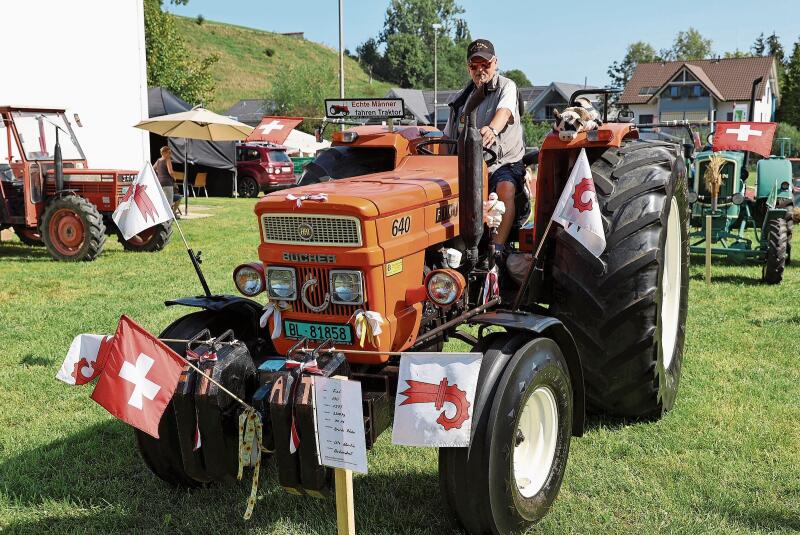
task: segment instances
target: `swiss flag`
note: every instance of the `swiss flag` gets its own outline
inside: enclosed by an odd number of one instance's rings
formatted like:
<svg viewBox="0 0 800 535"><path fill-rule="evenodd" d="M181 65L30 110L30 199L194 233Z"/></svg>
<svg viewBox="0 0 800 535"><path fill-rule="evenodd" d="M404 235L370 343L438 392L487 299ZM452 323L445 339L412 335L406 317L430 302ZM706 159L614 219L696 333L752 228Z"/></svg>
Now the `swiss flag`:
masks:
<svg viewBox="0 0 800 535"><path fill-rule="evenodd" d="M292 130L298 126L303 121L303 117L264 116L259 124L247 138L246 141L251 141L269 142L282 145Z"/></svg>
<svg viewBox="0 0 800 535"><path fill-rule="evenodd" d="M553 220L563 226L566 232L572 236L596 257L600 257L606 246L601 214L597 199L591 169L585 149L581 149L579 156L573 168L553 214Z"/></svg>
<svg viewBox="0 0 800 535"><path fill-rule="evenodd" d="M161 417L174 392L184 366L182 359L167 346L124 314L120 319L116 333L110 347L106 364L92 395L93 399L116 417L158 439L158 428Z"/></svg>
<svg viewBox="0 0 800 535"><path fill-rule="evenodd" d="M752 151L765 157L769 157L777 124L768 122L717 122L715 131L713 135L713 151L729 150Z"/></svg>

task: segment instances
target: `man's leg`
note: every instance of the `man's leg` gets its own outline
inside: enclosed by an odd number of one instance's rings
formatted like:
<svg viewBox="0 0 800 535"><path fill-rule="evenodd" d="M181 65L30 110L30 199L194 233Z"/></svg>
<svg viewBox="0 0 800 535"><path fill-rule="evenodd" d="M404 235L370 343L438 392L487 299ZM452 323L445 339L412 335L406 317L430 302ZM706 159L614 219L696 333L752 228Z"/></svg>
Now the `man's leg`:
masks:
<svg viewBox="0 0 800 535"><path fill-rule="evenodd" d="M489 178L489 188L490 192L494 192L498 194L498 199L505 204L505 213L494 240L494 244L505 244L508 238L516 216L516 208L515 204L516 186L514 175L510 163L497 169Z"/></svg>

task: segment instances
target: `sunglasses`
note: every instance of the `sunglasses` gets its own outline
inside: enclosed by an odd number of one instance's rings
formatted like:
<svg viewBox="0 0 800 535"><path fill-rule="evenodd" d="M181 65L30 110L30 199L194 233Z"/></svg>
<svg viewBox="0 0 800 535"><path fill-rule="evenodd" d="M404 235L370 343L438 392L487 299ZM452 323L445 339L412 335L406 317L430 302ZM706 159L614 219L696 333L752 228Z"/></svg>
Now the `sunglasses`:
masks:
<svg viewBox="0 0 800 535"><path fill-rule="evenodd" d="M468 68L473 71L481 69L487 69L490 67L494 60L490 61L478 62L469 62L468 64Z"/></svg>

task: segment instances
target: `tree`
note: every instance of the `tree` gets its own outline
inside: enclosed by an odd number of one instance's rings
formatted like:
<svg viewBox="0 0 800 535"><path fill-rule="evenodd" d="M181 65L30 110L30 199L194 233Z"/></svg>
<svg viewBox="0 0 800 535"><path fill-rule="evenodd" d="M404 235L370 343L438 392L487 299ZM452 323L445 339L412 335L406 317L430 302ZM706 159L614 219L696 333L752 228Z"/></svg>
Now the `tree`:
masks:
<svg viewBox="0 0 800 535"><path fill-rule="evenodd" d="M763 56L766 49L766 45L763 32L756 38L754 43L751 47L751 51L757 56Z"/></svg>
<svg viewBox="0 0 800 535"><path fill-rule="evenodd" d="M789 59L786 65L783 78L783 85L781 99L781 106L779 110L779 119L796 127L800 127L800 38L794 45L792 54Z"/></svg>
<svg viewBox="0 0 800 535"><path fill-rule="evenodd" d="M611 82L611 86L616 87L624 88L630 79L636 67L640 63L646 63L660 60L654 49L649 43L639 41L628 45L624 58L620 62L614 61L608 68L607 73Z"/></svg>
<svg viewBox="0 0 800 535"><path fill-rule="evenodd" d="M741 51L737 48L734 52L725 52L723 57L727 59L733 58L737 58L754 57L750 52Z"/></svg>
<svg viewBox="0 0 800 535"><path fill-rule="evenodd" d="M524 72L518 69L512 69L505 71L501 72L502 75L514 81L518 87L529 87L533 85L531 81L527 77Z"/></svg>
<svg viewBox="0 0 800 535"><path fill-rule="evenodd" d="M703 38L699 31L692 27L686 31L680 31L676 36L671 49L664 54L665 59L671 60L682 61L706 59L712 55L712 40Z"/></svg>
<svg viewBox="0 0 800 535"><path fill-rule="evenodd" d="M173 15L162 11L162 0L145 0L144 5L145 31L145 41L148 85L164 87L189 103L207 105L213 101L215 86L211 68L220 58L215 54L198 59L191 55L182 36L178 33ZM184 4L189 0L173 0L172 4Z"/></svg>
<svg viewBox="0 0 800 535"><path fill-rule="evenodd" d="M544 139L552 130L552 124L548 122L534 122L533 118L528 114L524 114L521 121L523 132L524 145L527 147L540 147Z"/></svg>
<svg viewBox="0 0 800 535"><path fill-rule="evenodd" d="M387 10L383 28L377 37L369 39L357 47L357 54L363 67L377 77L404 87L432 87L434 79L433 44L437 41L438 72L439 86L453 88L462 86L467 77L465 65L465 51L470 35L466 22L460 17L465 11L453 0L392 0ZM435 40L433 24L442 24Z"/></svg>
<svg viewBox="0 0 800 535"><path fill-rule="evenodd" d="M773 32L766 40L768 55L775 57L779 67L783 67L785 63L785 53L777 35Z"/></svg>

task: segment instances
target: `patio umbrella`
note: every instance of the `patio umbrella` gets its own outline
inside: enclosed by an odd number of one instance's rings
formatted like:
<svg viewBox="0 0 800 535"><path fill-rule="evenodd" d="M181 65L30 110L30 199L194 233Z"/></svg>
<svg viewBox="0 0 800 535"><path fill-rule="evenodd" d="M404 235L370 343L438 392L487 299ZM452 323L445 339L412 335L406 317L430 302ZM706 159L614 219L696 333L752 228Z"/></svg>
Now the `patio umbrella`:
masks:
<svg viewBox="0 0 800 535"><path fill-rule="evenodd" d="M245 139L254 129L250 126L207 110L201 107L196 107L191 110L144 120L134 126L165 137L217 141L232 141ZM188 214L188 170L189 150L187 145L185 161L184 181L185 209Z"/></svg>

